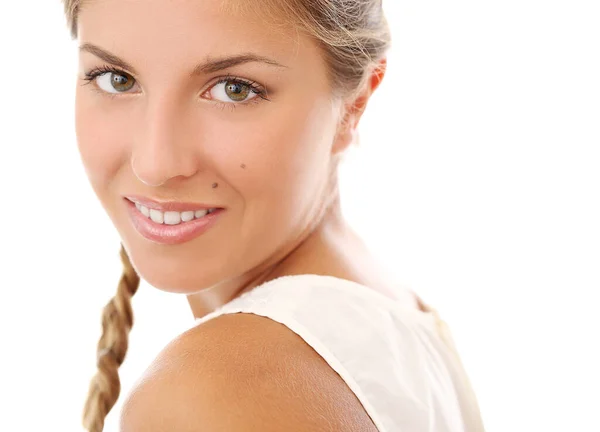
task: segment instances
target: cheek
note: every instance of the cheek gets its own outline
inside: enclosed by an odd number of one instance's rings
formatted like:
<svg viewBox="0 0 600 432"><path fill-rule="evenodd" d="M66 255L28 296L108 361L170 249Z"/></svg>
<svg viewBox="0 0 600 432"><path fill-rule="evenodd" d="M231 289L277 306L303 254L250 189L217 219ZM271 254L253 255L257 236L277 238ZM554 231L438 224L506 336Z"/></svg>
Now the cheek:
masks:
<svg viewBox="0 0 600 432"><path fill-rule="evenodd" d="M254 236L262 231L256 227L263 224L269 233L289 229L302 223L300 219L318 198L323 184L327 179L330 151L335 129L335 121L331 104L327 101L314 100L314 94L312 99L304 102L297 99L294 103L278 104L262 112L257 124L251 127L246 127L243 134L236 128L231 129L238 131L237 139L230 135L228 149L234 149L236 163L236 177L228 180L245 201L244 230L248 236ZM246 165L245 170L240 167L241 163Z"/></svg>
<svg viewBox="0 0 600 432"><path fill-rule="evenodd" d="M330 149L333 138L334 124L331 107L326 101L316 100L310 100L302 101L298 100L296 104L289 104L287 109L281 109L277 118L270 122L273 126L267 138L267 145L269 149L266 155L272 175L277 175L277 180L268 175L276 193L293 194L297 199L306 198L314 199L315 188L322 182L329 162ZM278 180L280 184L272 183Z"/></svg>
<svg viewBox="0 0 600 432"><path fill-rule="evenodd" d="M131 130L131 125L127 120L130 116L121 114L115 107L108 108L108 104L98 101L96 96L87 94L82 89L81 93L77 92L75 104L75 127L78 147L84 167L92 186L98 195L102 197L104 189L115 177L120 169L127 161L127 151L125 143L129 142L123 131Z"/></svg>

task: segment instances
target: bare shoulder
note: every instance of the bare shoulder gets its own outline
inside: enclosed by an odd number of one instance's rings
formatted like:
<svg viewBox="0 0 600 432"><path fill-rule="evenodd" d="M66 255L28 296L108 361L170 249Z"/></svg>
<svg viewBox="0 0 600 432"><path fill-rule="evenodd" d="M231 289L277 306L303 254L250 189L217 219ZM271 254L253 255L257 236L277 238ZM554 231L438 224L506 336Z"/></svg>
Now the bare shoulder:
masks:
<svg viewBox="0 0 600 432"><path fill-rule="evenodd" d="M187 331L170 343L157 357L125 401L121 415L121 432L153 432L175 430L179 432L256 431L308 431L377 432L376 428L355 395L336 372L301 338L283 325L267 318L251 314L239 313L219 316Z"/></svg>

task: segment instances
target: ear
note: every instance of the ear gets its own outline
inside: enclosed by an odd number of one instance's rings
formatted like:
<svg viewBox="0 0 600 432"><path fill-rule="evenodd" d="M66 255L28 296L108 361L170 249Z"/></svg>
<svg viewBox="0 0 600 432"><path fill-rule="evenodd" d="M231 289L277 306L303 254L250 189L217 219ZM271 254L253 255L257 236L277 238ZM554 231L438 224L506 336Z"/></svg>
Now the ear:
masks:
<svg viewBox="0 0 600 432"><path fill-rule="evenodd" d="M368 101L371 96L381 83L385 74L387 66L387 59L383 58L371 71L367 80L360 91L349 100L344 103L340 121L335 141L332 147L332 155L344 151L355 139L357 132L357 126L366 108Z"/></svg>

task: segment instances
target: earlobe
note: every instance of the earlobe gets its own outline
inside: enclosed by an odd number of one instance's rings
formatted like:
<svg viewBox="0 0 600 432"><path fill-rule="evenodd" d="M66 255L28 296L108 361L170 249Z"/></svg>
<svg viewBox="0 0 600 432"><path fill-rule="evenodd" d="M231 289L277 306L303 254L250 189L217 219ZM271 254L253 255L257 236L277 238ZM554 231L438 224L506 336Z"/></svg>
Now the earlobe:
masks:
<svg viewBox="0 0 600 432"><path fill-rule="evenodd" d="M355 138L355 128L348 126L350 125L345 124L338 132L332 147L331 154L334 155L343 151L352 144Z"/></svg>

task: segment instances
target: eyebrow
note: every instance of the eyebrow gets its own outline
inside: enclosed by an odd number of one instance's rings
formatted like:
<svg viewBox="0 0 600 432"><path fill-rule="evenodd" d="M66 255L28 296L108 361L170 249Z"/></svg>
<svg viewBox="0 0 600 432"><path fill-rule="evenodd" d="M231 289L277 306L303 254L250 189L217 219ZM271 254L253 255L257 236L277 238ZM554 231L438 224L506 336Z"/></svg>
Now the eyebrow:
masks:
<svg viewBox="0 0 600 432"><path fill-rule="evenodd" d="M281 68L288 68L286 66L266 57L252 53L243 53L241 54L209 59L197 65L190 74L191 77L203 74L212 73L239 65L251 62L258 62ZM124 60L104 49L96 45L89 43L84 43L78 49L83 52L88 52L113 65L130 71L134 74L137 74L135 68L130 64Z"/></svg>

